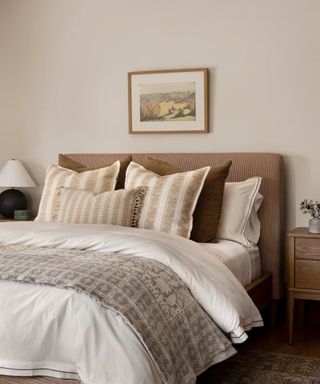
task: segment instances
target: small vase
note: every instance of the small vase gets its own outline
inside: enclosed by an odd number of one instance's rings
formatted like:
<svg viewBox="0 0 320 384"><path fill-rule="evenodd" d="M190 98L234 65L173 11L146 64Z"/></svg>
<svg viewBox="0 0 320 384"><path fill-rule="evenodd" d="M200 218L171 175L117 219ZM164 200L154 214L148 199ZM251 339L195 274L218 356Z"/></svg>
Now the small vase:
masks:
<svg viewBox="0 0 320 384"><path fill-rule="evenodd" d="M314 218L313 218L309 220L309 233L320 233L320 219Z"/></svg>

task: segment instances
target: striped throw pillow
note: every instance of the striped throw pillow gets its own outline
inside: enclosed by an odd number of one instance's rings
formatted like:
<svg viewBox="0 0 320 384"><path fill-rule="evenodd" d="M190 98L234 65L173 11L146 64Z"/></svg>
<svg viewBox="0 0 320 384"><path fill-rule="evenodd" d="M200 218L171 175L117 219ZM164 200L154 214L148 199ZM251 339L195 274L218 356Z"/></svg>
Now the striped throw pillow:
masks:
<svg viewBox="0 0 320 384"><path fill-rule="evenodd" d="M98 168L97 166L91 167L84 165L80 162L74 160L67 156L63 154L59 154L59 166L76 171L80 173L108 166L116 160L108 163L106 159ZM128 166L132 160L132 156L129 155L125 156L121 156L120 163L120 168L118 177L115 189L123 189L124 187L126 170ZM98 155L97 156L98 159Z"/></svg>
<svg viewBox="0 0 320 384"><path fill-rule="evenodd" d="M206 167L193 171L183 172L165 176L160 176L152 172L147 170L142 166L132 161L127 169L126 175L125 188L134 188L140 186L147 186L148 188L137 227L165 232L189 238L192 228L193 218L193 214L206 177L211 167Z"/></svg>
<svg viewBox="0 0 320 384"><path fill-rule="evenodd" d="M57 220L56 213L60 203L60 194L58 194L59 188L63 186L81 190L89 191L97 194L108 191L114 190L119 172L120 166L120 162L118 161L107 167L81 173L67 169L54 165L49 166L46 174L45 185L43 190L39 207L39 211L35 221L44 222L51 222Z"/></svg>
<svg viewBox="0 0 320 384"><path fill-rule="evenodd" d="M94 193L82 190L77 190L70 188L60 187L61 197L61 203L57 213L57 221L62 223L91 224L106 224L135 227L140 214L146 190L146 188L142 187L126 190L125 189L107 192L95 195Z"/></svg>

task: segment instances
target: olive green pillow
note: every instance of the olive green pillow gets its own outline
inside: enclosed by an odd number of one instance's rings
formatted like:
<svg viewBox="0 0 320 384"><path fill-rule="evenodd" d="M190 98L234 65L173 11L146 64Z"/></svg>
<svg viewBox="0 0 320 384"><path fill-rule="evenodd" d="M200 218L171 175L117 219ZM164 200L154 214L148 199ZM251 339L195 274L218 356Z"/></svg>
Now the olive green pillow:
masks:
<svg viewBox="0 0 320 384"><path fill-rule="evenodd" d="M211 167L206 179L193 215L193 227L190 238L195 241L200 242L209 242L215 240L220 218L223 196L225 180L227 177L232 162L229 161L220 166ZM145 168L161 176L182 172L181 169L163 160L151 157L152 156L146 156L144 163Z"/></svg>
<svg viewBox="0 0 320 384"><path fill-rule="evenodd" d="M63 154L59 154L59 164L60 166L80 173L88 171L98 169L93 167L88 167L74 160ZM126 170L129 164L132 160L132 157L129 155L124 158L125 159L120 160L120 169L115 189L123 189L124 187L125 180ZM102 165L101 164L101 168L109 165L111 164L107 163Z"/></svg>

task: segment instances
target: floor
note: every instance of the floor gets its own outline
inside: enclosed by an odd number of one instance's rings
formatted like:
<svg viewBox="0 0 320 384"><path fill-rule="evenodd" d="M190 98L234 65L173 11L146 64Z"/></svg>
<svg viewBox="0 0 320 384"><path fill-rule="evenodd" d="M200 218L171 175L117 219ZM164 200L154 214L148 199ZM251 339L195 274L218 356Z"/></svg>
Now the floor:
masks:
<svg viewBox="0 0 320 384"><path fill-rule="evenodd" d="M304 306L302 302L297 301L295 317L297 324L294 329L293 340L293 345L287 345L287 331L284 320L274 329L256 328L249 333L249 339L244 343L236 347L239 353L250 350L255 351L285 354L303 356L314 358L320 358L320 302L307 302ZM198 380L197 384L206 383L214 383L213 375L209 368ZM304 307L304 318L301 317L302 307ZM284 319L284 314L282 314L282 318ZM282 309L285 309L284 304Z"/></svg>
<svg viewBox="0 0 320 384"><path fill-rule="evenodd" d="M304 301L296 300L295 323L296 323L293 335L293 345L287 345L287 331L285 325L285 317L282 313L283 322L274 329L268 330L262 328L256 328L253 333L252 337L247 342L240 346L240 348L255 350L265 352L272 352L320 358L320 302L314 301ZM304 318L301 317L301 313L304 313ZM283 303L283 307L285 308L285 303Z"/></svg>
<svg viewBox="0 0 320 384"><path fill-rule="evenodd" d="M320 327L294 328L293 345L287 345L287 336L285 327L282 325L273 330L267 331L256 331L252 338L246 343L238 347L239 353L242 350L253 350L265 352L282 353L292 355L306 356L311 357L320 358Z"/></svg>
<svg viewBox="0 0 320 384"><path fill-rule="evenodd" d="M304 328L295 327L294 332L294 342L292 346L288 346L286 339L286 330L284 324L280 325L274 329L270 330L263 329L263 328L252 331L248 341L238 347L239 354L241 351L256 350L266 352L272 352L320 358L320 324L317 320L316 325L313 316L311 320ZM0 378L0 384L78 384L78 381L70 380L66 381L62 380L46 378L18 378L2 376ZM207 379L210 378L210 369L205 374ZM317 316L320 314L316 311ZM319 309L319 307L313 309Z"/></svg>

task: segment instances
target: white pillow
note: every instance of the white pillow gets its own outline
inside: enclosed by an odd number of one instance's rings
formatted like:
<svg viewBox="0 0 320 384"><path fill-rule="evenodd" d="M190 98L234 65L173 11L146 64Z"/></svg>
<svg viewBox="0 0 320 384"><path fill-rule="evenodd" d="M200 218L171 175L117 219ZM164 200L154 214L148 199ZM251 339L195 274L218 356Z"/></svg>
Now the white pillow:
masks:
<svg viewBox="0 0 320 384"><path fill-rule="evenodd" d="M241 182L226 182L225 186L220 221L217 236L218 239L224 239L234 241L249 247L252 244L257 244L260 234L260 222L257 213L264 197L258 192L260 187L262 178L260 177L254 177Z"/></svg>
<svg viewBox="0 0 320 384"><path fill-rule="evenodd" d="M263 196L258 192L256 196L255 197L253 206L250 214L249 219L244 232L244 236L247 238L251 245L252 244L257 244L259 240L260 236L260 232L261 226L260 221L258 215L258 211L261 205L263 200Z"/></svg>

